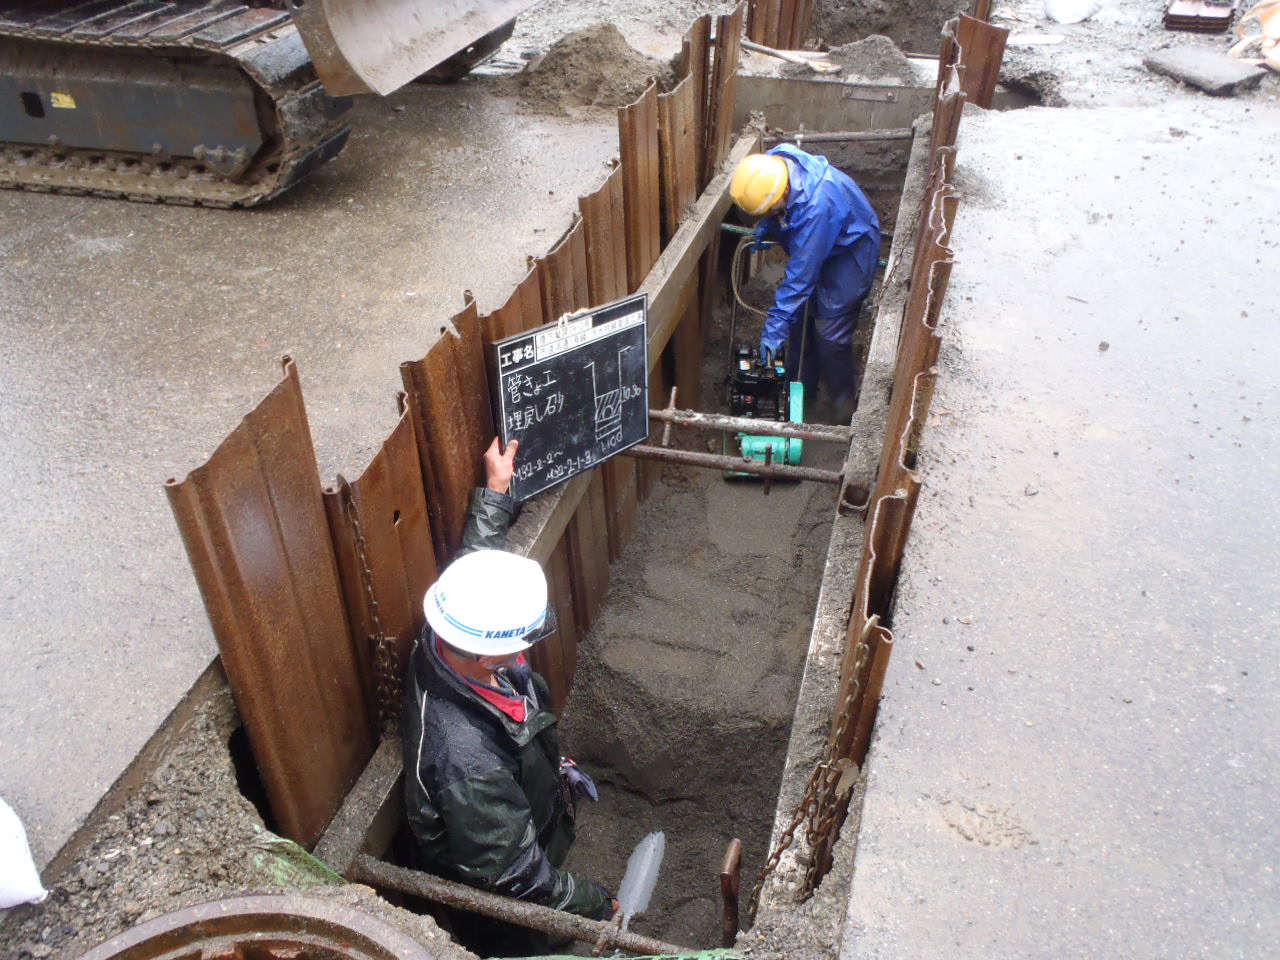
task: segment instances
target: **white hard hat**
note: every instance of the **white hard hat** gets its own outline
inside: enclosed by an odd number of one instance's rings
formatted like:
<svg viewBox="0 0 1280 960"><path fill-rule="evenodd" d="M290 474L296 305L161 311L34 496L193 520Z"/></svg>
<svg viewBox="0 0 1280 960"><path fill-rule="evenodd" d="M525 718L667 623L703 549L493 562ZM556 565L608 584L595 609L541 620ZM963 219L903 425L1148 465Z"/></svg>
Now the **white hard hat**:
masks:
<svg viewBox="0 0 1280 960"><path fill-rule="evenodd" d="M427 592L424 599L424 611L433 631L447 644L462 651L485 656L507 655L524 650L549 633L554 619L548 607L546 578L539 564L527 558L501 550L481 550L463 556L451 563Z"/></svg>

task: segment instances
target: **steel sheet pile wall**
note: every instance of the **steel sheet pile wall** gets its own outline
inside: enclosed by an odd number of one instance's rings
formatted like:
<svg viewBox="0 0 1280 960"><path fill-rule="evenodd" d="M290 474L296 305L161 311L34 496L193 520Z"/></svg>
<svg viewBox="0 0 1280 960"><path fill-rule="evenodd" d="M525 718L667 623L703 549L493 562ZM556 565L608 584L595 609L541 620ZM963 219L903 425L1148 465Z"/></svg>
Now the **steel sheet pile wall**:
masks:
<svg viewBox="0 0 1280 960"><path fill-rule="evenodd" d="M799 49L809 33L813 10L813 0L750 0L747 17L747 37L753 42L778 49L789 50Z"/></svg>
<svg viewBox="0 0 1280 960"><path fill-rule="evenodd" d="M691 346L709 309L697 295L698 269L682 274L674 307L665 288L664 245L702 252L705 271L714 261L714 234L679 235L679 222L694 205L719 213L721 200L696 201L728 156L743 7L725 16L699 18L685 38L678 86L665 95L652 85L636 103L619 111L620 159L600 189L580 200L580 214L546 257L535 259L504 305L482 316L469 292L426 356L402 365L402 416L361 477L322 491L296 371L289 362L284 382L184 482L170 481L169 493L273 809L288 837L312 844L373 752L377 727L393 721L405 659L423 620L420 597L459 545L472 488L483 480L481 456L494 434L485 357L491 342L644 288L658 302L650 335L651 370L661 392L670 376L695 383L700 355ZM562 627L556 639L537 645L532 655L562 707L573 681L579 637L594 623L609 585L609 568L631 537L643 482L634 460L622 457L569 484L579 494L567 519L547 527L529 551L543 559ZM688 345L673 357L665 348L674 336Z"/></svg>
<svg viewBox="0 0 1280 960"><path fill-rule="evenodd" d="M832 866L833 853L858 773L868 750L877 705L893 644L893 633L887 628L891 599L921 482L914 468L921 428L927 417L940 342L936 328L952 265L949 237L959 198L951 184L961 112L970 89L984 90L993 60L998 70L1004 35L982 23L957 28L954 20L946 29L933 117L927 186L918 209L909 298L902 320L888 421L875 483L867 501L866 532L846 638L836 703L825 755L813 770L798 809L772 854L755 896L785 850L802 835L810 853L798 894L801 899L811 894ZM965 81L969 62L980 64L977 88Z"/></svg>
<svg viewBox="0 0 1280 960"><path fill-rule="evenodd" d="M220 446L209 461L181 480L169 480L165 488L187 548L273 811L282 831L304 845L315 841L366 762L376 740L367 713L362 674L349 629L301 388L293 361L285 357L283 380Z"/></svg>

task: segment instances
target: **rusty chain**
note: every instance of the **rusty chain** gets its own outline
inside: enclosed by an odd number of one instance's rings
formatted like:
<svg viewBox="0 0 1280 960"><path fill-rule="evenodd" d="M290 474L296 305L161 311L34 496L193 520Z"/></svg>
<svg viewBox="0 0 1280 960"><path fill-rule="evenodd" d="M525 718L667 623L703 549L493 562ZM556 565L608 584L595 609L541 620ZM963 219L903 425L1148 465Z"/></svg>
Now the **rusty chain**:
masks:
<svg viewBox="0 0 1280 960"><path fill-rule="evenodd" d="M818 884L819 858L813 855L821 841L828 838L837 817L840 797L847 791L839 788L845 773L852 764L851 760L833 756L859 711L863 685L860 678L869 654L868 636L878 622L878 615L867 620L859 634L851 680L842 702L829 743L828 755L817 763L809 775L805 790L786 829L781 834L754 886L749 907L750 917L754 922L765 883L776 870L784 853L794 844L796 832L803 823L805 839L811 853L803 885L798 892L797 901L807 900Z"/></svg>
<svg viewBox="0 0 1280 960"><path fill-rule="evenodd" d="M822 771L813 817L809 820L806 830L806 838L811 854L801 892L802 898L811 895L820 880L821 858L815 855L821 841L834 842L833 832L840 807L841 791L838 787L845 772L853 760L829 755ZM855 658L848 689L843 699L829 747L830 755L838 750L860 709L864 687L861 679L869 653L868 636L878 621L878 616L873 616L864 623L855 650Z"/></svg>
<svg viewBox="0 0 1280 960"><path fill-rule="evenodd" d="M388 635L381 620L380 607L375 594L372 572L368 558L367 547L349 485L344 483L342 488L344 508L351 525L369 617L374 629L369 639L373 649L374 680L379 720L384 733L393 732L398 724L401 693L401 682L398 669L395 638Z"/></svg>

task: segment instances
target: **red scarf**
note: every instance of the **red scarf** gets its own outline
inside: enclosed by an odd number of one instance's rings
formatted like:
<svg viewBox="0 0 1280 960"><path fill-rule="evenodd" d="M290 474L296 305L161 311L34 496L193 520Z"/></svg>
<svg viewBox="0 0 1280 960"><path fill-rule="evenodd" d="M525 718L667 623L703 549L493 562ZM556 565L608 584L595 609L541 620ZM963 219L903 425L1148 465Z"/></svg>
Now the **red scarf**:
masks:
<svg viewBox="0 0 1280 960"><path fill-rule="evenodd" d="M508 696L500 690L474 680L454 670L476 693L519 724L524 722L527 710L527 703L523 697ZM443 643L437 636L437 649L443 662L448 663L443 654ZM522 652L517 658L517 662L522 664L526 661Z"/></svg>

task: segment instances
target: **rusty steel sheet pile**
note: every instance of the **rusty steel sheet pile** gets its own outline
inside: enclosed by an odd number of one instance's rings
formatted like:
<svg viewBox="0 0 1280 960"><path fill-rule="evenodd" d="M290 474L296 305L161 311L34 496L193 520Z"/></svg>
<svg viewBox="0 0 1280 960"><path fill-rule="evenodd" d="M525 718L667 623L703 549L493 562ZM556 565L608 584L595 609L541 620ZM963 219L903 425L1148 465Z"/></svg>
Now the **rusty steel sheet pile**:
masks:
<svg viewBox="0 0 1280 960"><path fill-rule="evenodd" d="M222 443L207 463L165 487L191 561L270 803L284 833L306 846L315 842L372 753L375 742L369 724L359 660L354 649L323 502L319 476L296 367L287 357L281 382Z"/></svg>
<svg viewBox="0 0 1280 960"><path fill-rule="evenodd" d="M284 379L208 462L167 488L281 832L309 848L317 839L374 751L378 730L392 724L405 657L423 623L421 595L459 545L472 488L482 480L481 456L494 434L485 351L494 340L553 321L566 313L612 301L648 284L661 312L680 310L649 335L654 370L669 340L702 323L709 299L698 295L698 258L714 255L715 229L679 230L692 208L709 219L727 194L728 138L743 5L726 18L699 18L684 39L679 87L663 102L654 86L619 114L620 156L598 190L580 199L580 214L546 256L534 259L503 305L483 316L469 293L425 356L402 364L401 416L358 480L321 487L296 368L287 361ZM535 648L532 660L550 684L557 710L567 701L576 668L578 641L598 615L614 561L632 535L642 483L637 461L623 456L569 484L567 515L546 527L526 549L542 559L562 627L557 636ZM672 238L694 265L680 276L681 297L664 289L663 242ZM693 202L715 173L717 197Z"/></svg>
<svg viewBox="0 0 1280 960"><path fill-rule="evenodd" d="M444 566L458 549L466 521L470 492L484 478L480 456L494 435L478 310L468 291L464 309L439 327L439 338L424 358L401 364L401 374L409 408L416 421L416 432L439 564Z"/></svg>
<svg viewBox="0 0 1280 960"><path fill-rule="evenodd" d="M400 420L359 478L349 483L341 476L323 493L352 631L362 669L371 724L388 727L398 717L401 679L420 623L422 596L436 578L438 566L432 547L432 537L418 457L415 423L402 393Z"/></svg>
<svg viewBox="0 0 1280 960"><path fill-rule="evenodd" d="M782 50L797 50L809 35L814 5L813 0L751 0L748 10L746 27L747 38L755 43Z"/></svg>
<svg viewBox="0 0 1280 960"><path fill-rule="evenodd" d="M949 241L959 198L950 181L955 167L955 145L963 107L970 97L985 98L1003 54L1005 33L966 17L947 25L940 62L929 152L927 185L917 211L909 297L897 335L897 356L892 393L876 479L865 506L866 530L846 636L835 705L825 753L810 775L800 805L772 851L753 898L754 910L764 883L786 849L802 838L809 855L797 895L809 897L832 866L834 847L847 814L855 780L868 752L877 705L893 645L893 634L886 624L891 612L893 591L922 481L914 469L921 431L928 414L940 342L937 325L953 262Z"/></svg>

